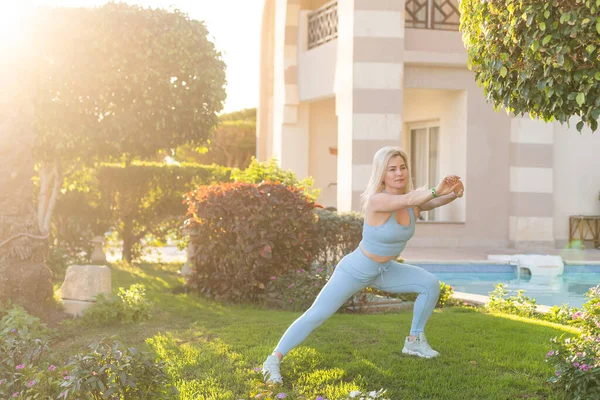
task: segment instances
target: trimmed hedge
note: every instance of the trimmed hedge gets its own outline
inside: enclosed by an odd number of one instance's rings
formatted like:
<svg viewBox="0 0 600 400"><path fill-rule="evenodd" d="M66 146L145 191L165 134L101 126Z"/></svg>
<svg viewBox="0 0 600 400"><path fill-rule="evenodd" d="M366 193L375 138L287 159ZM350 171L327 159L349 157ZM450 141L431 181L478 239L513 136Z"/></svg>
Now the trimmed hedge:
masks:
<svg viewBox="0 0 600 400"><path fill-rule="evenodd" d="M313 231L313 258L320 266L331 268L335 267L340 260L347 254L356 249L362 239L363 217L359 214L354 212L344 213L339 213L330 211L323 209L314 209L317 216L317 222L314 226Z"/></svg>
<svg viewBox="0 0 600 400"><path fill-rule="evenodd" d="M135 162L130 165L104 163L94 168L83 170L67 179L63 188L64 192L59 199L56 207L55 224L56 246L79 250L95 235L101 235L110 227L116 229L124 242L124 259L130 261L137 258L141 252L141 239L148 234L160 236L181 226L186 209L184 202L185 194L197 186L218 182L230 181L231 169L222 166L185 163L178 165L170 165L154 162Z"/></svg>

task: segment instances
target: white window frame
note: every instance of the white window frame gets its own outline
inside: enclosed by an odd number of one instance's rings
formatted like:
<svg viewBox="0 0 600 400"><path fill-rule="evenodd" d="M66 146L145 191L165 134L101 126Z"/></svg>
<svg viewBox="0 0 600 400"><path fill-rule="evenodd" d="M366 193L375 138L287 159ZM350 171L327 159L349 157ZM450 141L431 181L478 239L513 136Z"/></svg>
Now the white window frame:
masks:
<svg viewBox="0 0 600 400"><path fill-rule="evenodd" d="M425 121L410 123L407 124L408 138L410 152L409 156L411 161L411 181L415 189L417 188L414 179L414 174L413 167L415 160L415 156L412 152L413 146L413 130L422 129L427 129L426 146L428 156L431 153L430 142L431 135L430 128L438 128L437 158L435 167L436 169L436 177L439 181L440 169L441 140L441 135L440 120L431 120L429 121ZM421 219L425 221L438 221L437 209L432 210L421 213ZM429 168L431 163L427 162L427 170L425 175L429 181L430 174ZM430 187L437 185L438 182L427 182L427 186Z"/></svg>

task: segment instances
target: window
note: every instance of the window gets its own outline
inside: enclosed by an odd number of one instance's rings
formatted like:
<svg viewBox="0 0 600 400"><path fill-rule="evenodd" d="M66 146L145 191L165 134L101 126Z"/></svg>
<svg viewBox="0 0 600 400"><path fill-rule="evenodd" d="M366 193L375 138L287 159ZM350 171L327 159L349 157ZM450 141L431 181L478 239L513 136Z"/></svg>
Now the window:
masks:
<svg viewBox="0 0 600 400"><path fill-rule="evenodd" d="M411 171L414 188L429 188L437 185L439 178L439 124L435 123L414 125L409 127L410 137L410 146L411 152L410 156L411 162ZM437 210L432 210L421 214L423 220L429 221L433 221L437 220Z"/></svg>

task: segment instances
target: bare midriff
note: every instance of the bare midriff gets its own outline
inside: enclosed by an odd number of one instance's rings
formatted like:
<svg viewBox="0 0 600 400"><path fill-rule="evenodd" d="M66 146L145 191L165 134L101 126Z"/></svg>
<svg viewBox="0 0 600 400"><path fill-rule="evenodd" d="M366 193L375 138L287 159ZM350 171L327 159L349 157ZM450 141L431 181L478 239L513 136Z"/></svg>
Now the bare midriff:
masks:
<svg viewBox="0 0 600 400"><path fill-rule="evenodd" d="M370 253L364 249L363 248L363 247L359 245L359 247L363 254L364 254L369 258L374 261L380 263L384 263L389 261L394 260L398 257L398 255L394 256L381 256Z"/></svg>

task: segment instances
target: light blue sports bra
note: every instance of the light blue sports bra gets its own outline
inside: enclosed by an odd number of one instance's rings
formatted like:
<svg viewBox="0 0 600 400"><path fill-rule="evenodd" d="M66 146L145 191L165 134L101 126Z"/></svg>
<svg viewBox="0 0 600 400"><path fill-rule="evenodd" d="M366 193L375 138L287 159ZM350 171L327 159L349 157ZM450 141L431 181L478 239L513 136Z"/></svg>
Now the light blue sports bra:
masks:
<svg viewBox="0 0 600 400"><path fill-rule="evenodd" d="M368 225L365 220L363 227L363 236L360 245L363 249L372 254L380 256L395 256L400 254L403 250L408 240L414 235L415 229L415 217L413 209L409 207L410 224L406 226L400 224L396 221L395 212L392 211L390 217L383 225L375 226Z"/></svg>

